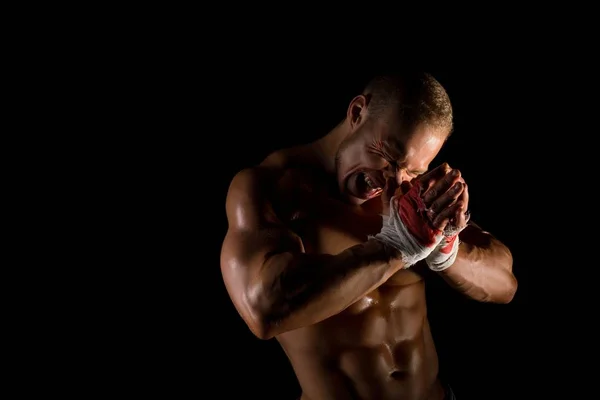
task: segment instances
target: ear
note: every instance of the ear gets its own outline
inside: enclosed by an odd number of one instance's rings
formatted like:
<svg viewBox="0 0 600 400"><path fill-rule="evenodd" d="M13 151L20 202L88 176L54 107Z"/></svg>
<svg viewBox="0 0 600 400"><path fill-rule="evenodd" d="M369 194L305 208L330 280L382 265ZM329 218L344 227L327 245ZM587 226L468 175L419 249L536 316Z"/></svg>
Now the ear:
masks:
<svg viewBox="0 0 600 400"><path fill-rule="evenodd" d="M347 119L353 131L355 129L359 126L365 121L368 113L367 108L369 102L369 98L364 95L359 95L352 99L349 105L347 112Z"/></svg>

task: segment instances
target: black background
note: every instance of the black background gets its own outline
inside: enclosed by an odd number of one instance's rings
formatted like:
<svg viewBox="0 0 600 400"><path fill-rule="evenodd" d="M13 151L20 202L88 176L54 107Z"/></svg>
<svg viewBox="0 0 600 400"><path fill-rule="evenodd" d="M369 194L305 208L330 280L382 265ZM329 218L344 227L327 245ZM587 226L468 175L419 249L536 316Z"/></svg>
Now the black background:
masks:
<svg viewBox="0 0 600 400"><path fill-rule="evenodd" d="M287 59L283 61L245 61L244 67L194 64L195 69L170 67L166 76L150 85L140 82L131 85L131 99L142 99L136 108L143 130L131 119L138 137L122 147L127 157L135 153L123 178L123 189L139 194L124 210L131 214L120 233L125 237L134 230L147 240L132 240L142 258L130 257L140 275L128 278L122 286L129 300L120 306L119 319L114 332L121 350L117 370L128 371L128 381L145 392L186 393L206 398L251 397L267 399L294 399L300 391L289 363L276 340L262 341L253 336L240 318L226 293L219 266L220 249L227 227L224 205L229 182L238 170L258 163L273 150L314 140L331 130L344 116L349 102L375 73L394 70L399 64L385 64L374 67L331 66L317 60ZM447 70L427 69L445 86L454 107L455 131L431 167L445 161L462 172L469 187L472 219L508 245L512 252L519 289L512 303L505 305L482 304L462 298L437 278L427 283L429 316L440 359L441 374L453 387L459 399L514 398L515 391L525 396L535 384L529 375L532 367L528 302L529 274L527 237L519 230L525 213L520 201L521 188L515 178L531 167L521 143L530 130L521 123L529 88L526 76L486 68ZM220 395L203 395L206 390L218 391Z"/></svg>

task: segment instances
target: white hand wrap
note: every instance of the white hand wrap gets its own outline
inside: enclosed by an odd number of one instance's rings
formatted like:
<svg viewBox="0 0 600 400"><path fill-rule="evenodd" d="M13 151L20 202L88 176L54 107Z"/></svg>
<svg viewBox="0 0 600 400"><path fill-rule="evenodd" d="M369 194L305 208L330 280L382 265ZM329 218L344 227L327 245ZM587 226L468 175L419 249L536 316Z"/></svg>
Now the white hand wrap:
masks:
<svg viewBox="0 0 600 400"><path fill-rule="evenodd" d="M444 270L451 266L455 261L457 256L459 245L459 241L458 237L455 237L452 242L452 244L447 243L447 237L439 243L434 251L426 258L426 262L430 269L434 271L439 272Z"/></svg>
<svg viewBox="0 0 600 400"><path fill-rule="evenodd" d="M394 197L390 202L390 216L383 216L383 225L381 231L377 235L368 237L376 239L396 249L401 253L403 262L406 264L404 268L408 268L421 260L426 259L437 246L443 238L442 234L435 237L433 243L429 246L423 245L408 229L402 220ZM423 224L428 223L423 220Z"/></svg>

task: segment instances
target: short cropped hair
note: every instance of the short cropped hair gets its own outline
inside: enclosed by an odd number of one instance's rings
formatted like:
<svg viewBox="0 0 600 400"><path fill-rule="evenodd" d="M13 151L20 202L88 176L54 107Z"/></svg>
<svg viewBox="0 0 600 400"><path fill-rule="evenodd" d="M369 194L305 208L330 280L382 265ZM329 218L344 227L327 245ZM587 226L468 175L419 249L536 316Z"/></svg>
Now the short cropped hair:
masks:
<svg viewBox="0 0 600 400"><path fill-rule="evenodd" d="M371 79L362 93L369 98L368 109L370 115L376 118L389 115L393 112L401 118L401 122L409 124L427 123L436 128L441 128L450 133L453 128L453 112L449 97L442 85L430 74L422 72L404 73L381 75Z"/></svg>

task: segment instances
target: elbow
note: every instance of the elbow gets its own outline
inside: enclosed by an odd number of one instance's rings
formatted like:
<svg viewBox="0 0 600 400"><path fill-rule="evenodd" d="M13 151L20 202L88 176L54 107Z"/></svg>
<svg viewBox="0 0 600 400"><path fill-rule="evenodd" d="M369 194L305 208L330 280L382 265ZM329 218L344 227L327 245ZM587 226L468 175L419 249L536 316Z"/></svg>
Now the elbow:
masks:
<svg viewBox="0 0 600 400"><path fill-rule="evenodd" d="M272 339L275 335L271 326L263 321L257 319L251 321L248 324L251 331L257 339L266 340Z"/></svg>
<svg viewBox="0 0 600 400"><path fill-rule="evenodd" d="M249 290L245 297L246 297L246 309L247 311L245 320L252 333L259 339L264 340L270 340L278 334L278 325L277 320L273 317L276 313L274 311L274 306L275 302L268 295L258 288L254 288L254 290Z"/></svg>
<svg viewBox="0 0 600 400"><path fill-rule="evenodd" d="M248 325L252 333L259 339L264 340L268 340L274 338L277 334L277 325L271 322L270 323L269 313L264 311L254 310L252 312L252 318L248 321Z"/></svg>
<svg viewBox="0 0 600 400"><path fill-rule="evenodd" d="M503 269L505 271L505 275L503 288L503 292L499 302L503 304L508 304L513 300L518 288L518 282L516 278L512 272L513 262L512 254L508 248L505 248L505 253Z"/></svg>
<svg viewBox="0 0 600 400"><path fill-rule="evenodd" d="M503 264L496 264L496 267L490 269L491 275L487 275L489 279L486 279L486 283L479 286L479 291L475 291L477 295L471 297L477 300L483 302L501 304L509 304L514 298L518 288L518 283L516 278L512 272L512 259L510 259L508 265L504 264L505 261L497 260Z"/></svg>
<svg viewBox="0 0 600 400"><path fill-rule="evenodd" d="M490 296L489 300L495 303L502 304L508 304L513 300L518 288L518 283L516 278L512 272L513 260L511 252L506 246L502 246L502 250L500 255L496 260L496 271L501 272L497 280L497 284L498 288L495 296Z"/></svg>
<svg viewBox="0 0 600 400"><path fill-rule="evenodd" d="M501 273L496 280L496 285L495 295L489 296L487 300L495 303L502 304L506 304L511 303L514 298L518 288L518 283L516 278L510 269L500 269Z"/></svg>
<svg viewBox="0 0 600 400"><path fill-rule="evenodd" d="M508 304L513 300L518 288L518 283L516 279L512 273L508 272L503 285L502 289L497 297L495 302L501 304Z"/></svg>
<svg viewBox="0 0 600 400"><path fill-rule="evenodd" d="M227 292L238 314L255 337L264 340L271 339L279 333L278 325L272 321L279 321L273 317L278 309L277 304L286 304L280 300L279 291L271 288L279 286L259 274L252 273L254 266L245 264L237 259L225 259L222 263L222 272Z"/></svg>

